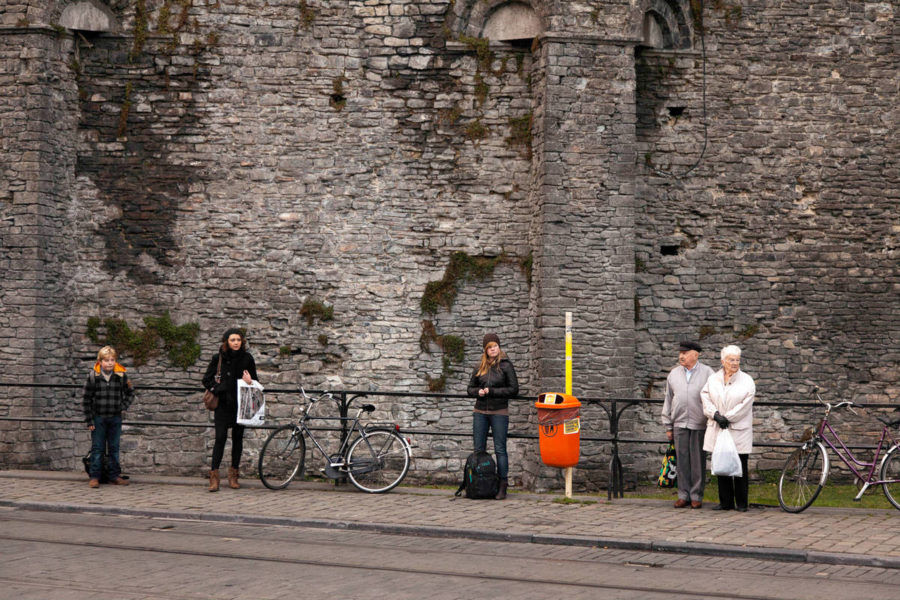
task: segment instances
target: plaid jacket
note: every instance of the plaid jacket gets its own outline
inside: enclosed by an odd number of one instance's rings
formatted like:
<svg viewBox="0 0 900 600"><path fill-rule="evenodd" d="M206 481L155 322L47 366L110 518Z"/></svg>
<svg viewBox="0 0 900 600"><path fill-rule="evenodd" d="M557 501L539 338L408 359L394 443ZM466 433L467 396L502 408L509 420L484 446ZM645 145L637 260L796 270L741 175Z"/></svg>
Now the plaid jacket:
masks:
<svg viewBox="0 0 900 600"><path fill-rule="evenodd" d="M122 367L117 364L113 374L108 383L96 368L90 372L84 388L83 401L83 407L86 422L91 423L96 416L117 416L123 411L127 410L134 398L133 389Z"/></svg>

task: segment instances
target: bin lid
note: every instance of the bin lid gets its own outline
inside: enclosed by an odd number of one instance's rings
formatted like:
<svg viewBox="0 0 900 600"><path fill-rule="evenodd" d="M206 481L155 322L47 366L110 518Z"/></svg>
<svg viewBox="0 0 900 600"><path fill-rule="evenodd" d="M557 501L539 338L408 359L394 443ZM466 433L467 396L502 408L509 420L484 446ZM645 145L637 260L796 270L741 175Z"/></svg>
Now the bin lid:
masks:
<svg viewBox="0 0 900 600"><path fill-rule="evenodd" d="M536 407L544 409L558 409L580 407L581 403L572 395L561 393L543 393L539 395L538 400L535 404Z"/></svg>

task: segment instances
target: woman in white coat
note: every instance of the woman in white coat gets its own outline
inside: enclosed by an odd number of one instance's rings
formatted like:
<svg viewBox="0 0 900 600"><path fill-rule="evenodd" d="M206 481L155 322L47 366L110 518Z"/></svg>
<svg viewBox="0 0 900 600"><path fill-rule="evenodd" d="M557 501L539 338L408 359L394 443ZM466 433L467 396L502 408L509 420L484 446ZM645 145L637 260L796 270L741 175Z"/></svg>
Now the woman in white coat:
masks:
<svg viewBox="0 0 900 600"><path fill-rule="evenodd" d="M740 370L741 350L738 346L730 345L722 349L721 354L722 369L710 376L701 392L703 411L708 420L704 441L704 451L710 452L714 450L718 433L725 429L730 429L740 458L742 469L742 477L718 476L718 490L720 503L712 510L737 510L745 513L748 508L749 479L748 474L748 457L752 449L752 407L755 395L755 384L751 376Z"/></svg>

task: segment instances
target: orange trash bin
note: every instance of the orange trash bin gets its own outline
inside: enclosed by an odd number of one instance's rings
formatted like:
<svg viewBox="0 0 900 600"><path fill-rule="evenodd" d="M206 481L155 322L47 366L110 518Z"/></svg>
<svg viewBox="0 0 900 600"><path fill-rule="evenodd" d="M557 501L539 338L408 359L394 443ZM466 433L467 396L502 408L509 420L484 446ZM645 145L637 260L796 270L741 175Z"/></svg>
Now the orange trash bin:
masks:
<svg viewBox="0 0 900 600"><path fill-rule="evenodd" d="M539 428L539 443L541 459L548 466L564 468L574 466L578 463L580 454L580 410L581 404L574 396L560 393L545 393L539 395L539 400L534 404L537 408Z"/></svg>

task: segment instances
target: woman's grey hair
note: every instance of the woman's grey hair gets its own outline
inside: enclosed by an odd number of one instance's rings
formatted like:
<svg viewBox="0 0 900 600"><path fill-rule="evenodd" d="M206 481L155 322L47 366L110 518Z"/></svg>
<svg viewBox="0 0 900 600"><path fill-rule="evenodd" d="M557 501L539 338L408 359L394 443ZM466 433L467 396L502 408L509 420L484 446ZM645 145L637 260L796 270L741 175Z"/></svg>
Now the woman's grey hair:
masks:
<svg viewBox="0 0 900 600"><path fill-rule="evenodd" d="M727 356L734 355L741 356L741 350L738 346L734 345L726 345L721 351L720 359L724 359Z"/></svg>

